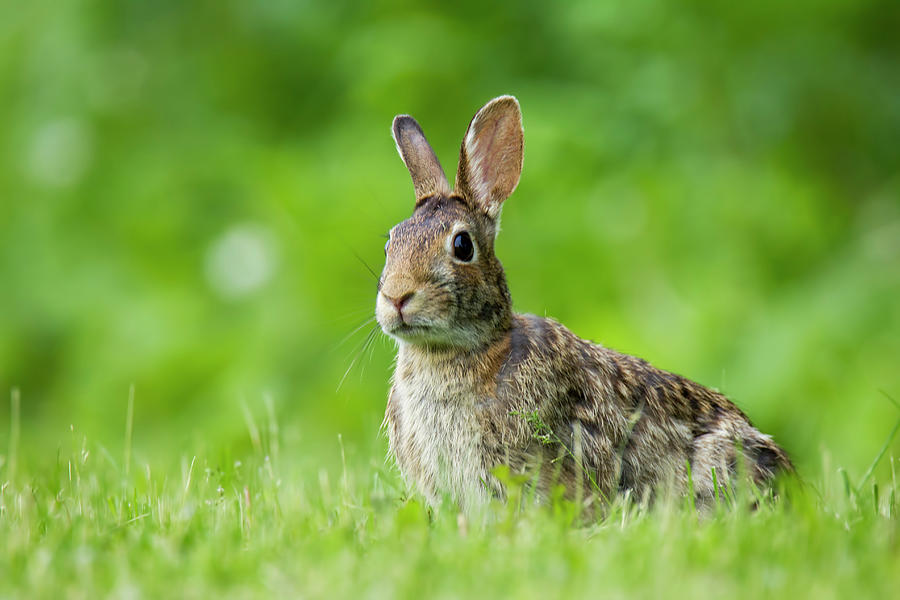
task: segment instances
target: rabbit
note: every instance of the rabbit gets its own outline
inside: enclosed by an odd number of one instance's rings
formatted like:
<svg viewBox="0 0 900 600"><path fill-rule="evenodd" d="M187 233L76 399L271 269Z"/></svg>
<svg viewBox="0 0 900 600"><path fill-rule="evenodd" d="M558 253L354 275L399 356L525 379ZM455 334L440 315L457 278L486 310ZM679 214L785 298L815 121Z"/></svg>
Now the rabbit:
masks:
<svg viewBox="0 0 900 600"><path fill-rule="evenodd" d="M517 187L523 163L523 129L519 102L508 94L491 100L472 118L462 142L455 188L451 188L439 162L416 120L405 114L394 118L392 136L412 179L416 199L411 217L391 228L385 248L385 266L377 284L376 319L385 334L397 341L397 356L383 424L391 453L403 477L435 508L450 498L464 513L508 493L495 468L505 464L511 474L524 476L537 500L547 502L560 493L576 502L606 504L618 495L650 499L664 485L707 503L741 473L759 484L769 484L778 473L794 471L785 451L754 427L744 413L720 393L678 375L657 368L642 360L581 339L553 319L513 313L504 271L493 250L503 203Z"/></svg>

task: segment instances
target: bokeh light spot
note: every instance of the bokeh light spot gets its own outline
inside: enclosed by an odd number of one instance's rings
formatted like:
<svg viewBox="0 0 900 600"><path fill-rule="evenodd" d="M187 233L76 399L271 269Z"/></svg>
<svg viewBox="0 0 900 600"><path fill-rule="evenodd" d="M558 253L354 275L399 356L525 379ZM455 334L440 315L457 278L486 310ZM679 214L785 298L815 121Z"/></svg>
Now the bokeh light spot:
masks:
<svg viewBox="0 0 900 600"><path fill-rule="evenodd" d="M257 291L270 281L276 266L276 256L271 232L264 227L254 224L239 224L228 229L210 245L206 259L206 276L211 287L220 296L227 299L238 299L249 295Z"/></svg>
<svg viewBox="0 0 900 600"><path fill-rule="evenodd" d="M86 123L76 118L68 117L49 121L40 126L32 137L26 156L26 172L33 181L43 186L53 188L64 188L77 183L82 177L92 160L93 148L92 132Z"/></svg>

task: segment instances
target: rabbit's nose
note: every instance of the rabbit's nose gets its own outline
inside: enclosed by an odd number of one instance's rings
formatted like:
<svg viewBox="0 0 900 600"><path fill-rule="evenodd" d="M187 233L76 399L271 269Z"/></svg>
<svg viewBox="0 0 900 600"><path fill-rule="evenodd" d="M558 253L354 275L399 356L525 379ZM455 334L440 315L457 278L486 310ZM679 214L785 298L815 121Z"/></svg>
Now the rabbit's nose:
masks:
<svg viewBox="0 0 900 600"><path fill-rule="evenodd" d="M403 314L402 313L403 306L414 296L414 292L410 292L406 293L399 297L395 298L387 295L382 292L382 294L388 301L392 303L399 313Z"/></svg>

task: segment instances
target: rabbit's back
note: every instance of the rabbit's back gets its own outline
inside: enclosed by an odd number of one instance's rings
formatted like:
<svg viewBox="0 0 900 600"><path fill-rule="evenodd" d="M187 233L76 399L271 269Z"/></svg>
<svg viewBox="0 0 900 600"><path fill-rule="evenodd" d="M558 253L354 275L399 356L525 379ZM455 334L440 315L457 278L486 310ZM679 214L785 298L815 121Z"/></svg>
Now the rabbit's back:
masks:
<svg viewBox="0 0 900 600"><path fill-rule="evenodd" d="M511 346L509 357L498 375L498 402L513 407L512 413L530 416L526 421L545 447L543 462L552 455L568 457L569 467L556 474L550 470L540 478L550 477L546 484L563 483L567 490L593 490L606 498L630 490L637 498L668 484L685 491L691 485L700 499L714 495L713 475L724 486L743 467L756 483L764 483L781 470L793 469L785 453L765 435L753 427L746 415L723 395L682 376L651 366L647 361L580 339L562 325L550 319L517 314L510 336Z"/></svg>

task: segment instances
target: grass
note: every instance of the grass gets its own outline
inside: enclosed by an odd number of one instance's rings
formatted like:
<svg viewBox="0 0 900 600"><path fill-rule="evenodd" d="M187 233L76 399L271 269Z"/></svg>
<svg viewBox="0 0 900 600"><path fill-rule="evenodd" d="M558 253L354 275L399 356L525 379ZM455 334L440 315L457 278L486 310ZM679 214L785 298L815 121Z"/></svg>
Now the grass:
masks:
<svg viewBox="0 0 900 600"><path fill-rule="evenodd" d="M747 597L888 598L900 588L900 505L894 457L885 458L890 467L886 480L875 482L871 471L857 483L823 457L823 476L754 511L732 507L702 517L685 506L664 503L651 508L617 503L603 521L574 527L572 507L561 502L549 507L491 505L482 520L465 520L449 507L432 514L415 497L407 498L399 478L378 459L349 465L340 443L341 467L333 470L310 468L294 458L294 448L279 448L275 420L260 428L247 410L252 449L238 458L222 451L183 457L176 465L152 467L135 459L127 442L120 461L98 444L89 442L74 431L60 444L54 464L30 467L16 446L19 424L14 411L9 448L0 471L0 597L54 598L143 597L348 597L352 598L445 597ZM126 441L130 440L132 421L127 419Z"/></svg>

